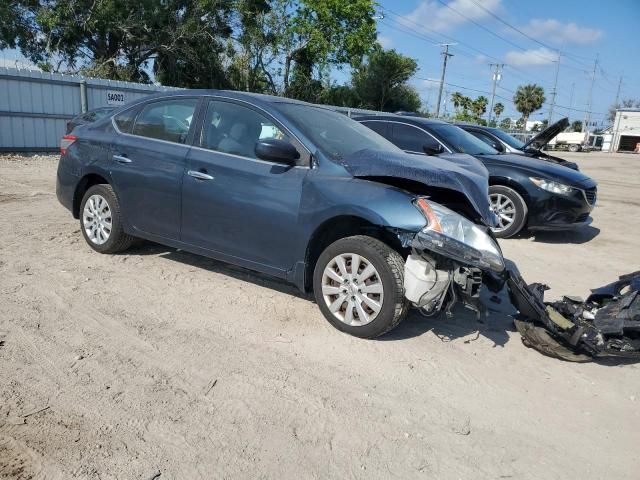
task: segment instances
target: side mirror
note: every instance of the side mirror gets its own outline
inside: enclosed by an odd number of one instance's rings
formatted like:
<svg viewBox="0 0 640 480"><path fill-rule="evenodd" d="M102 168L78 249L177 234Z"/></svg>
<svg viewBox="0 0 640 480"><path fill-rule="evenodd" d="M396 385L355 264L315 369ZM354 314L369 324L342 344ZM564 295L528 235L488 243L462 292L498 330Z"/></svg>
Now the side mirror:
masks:
<svg viewBox="0 0 640 480"><path fill-rule="evenodd" d="M501 143L497 142L493 142L490 146L499 152L503 153L505 150L504 145Z"/></svg>
<svg viewBox="0 0 640 480"><path fill-rule="evenodd" d="M259 159L293 165L300 156L300 155L296 148L288 141L276 139L265 139L257 142L255 148L255 154Z"/></svg>
<svg viewBox="0 0 640 480"><path fill-rule="evenodd" d="M440 154L444 152L444 147L440 144L432 144L428 145L423 145L423 149L424 153L428 156L432 156Z"/></svg>

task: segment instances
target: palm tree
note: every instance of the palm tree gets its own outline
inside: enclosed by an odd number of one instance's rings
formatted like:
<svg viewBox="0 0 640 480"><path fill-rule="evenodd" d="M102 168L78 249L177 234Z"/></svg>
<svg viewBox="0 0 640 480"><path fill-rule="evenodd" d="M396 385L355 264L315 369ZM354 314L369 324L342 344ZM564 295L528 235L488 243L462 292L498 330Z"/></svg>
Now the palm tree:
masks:
<svg viewBox="0 0 640 480"><path fill-rule="evenodd" d="M486 111L488 102L487 98L483 96L479 96L476 100L471 103L471 108L476 118L477 119L481 118Z"/></svg>
<svg viewBox="0 0 640 480"><path fill-rule="evenodd" d="M464 96L459 92L455 92L451 95L451 99L456 110L463 104Z"/></svg>
<svg viewBox="0 0 640 480"><path fill-rule="evenodd" d="M503 113L504 109L504 105L501 103L499 102L494 105L493 111L495 115L495 121L497 125L500 115Z"/></svg>
<svg viewBox="0 0 640 480"><path fill-rule="evenodd" d="M513 101L518 112L522 113L523 124L526 129L526 124L530 114L535 111L541 108L546 100L543 88L535 84L530 84L518 87L513 98Z"/></svg>

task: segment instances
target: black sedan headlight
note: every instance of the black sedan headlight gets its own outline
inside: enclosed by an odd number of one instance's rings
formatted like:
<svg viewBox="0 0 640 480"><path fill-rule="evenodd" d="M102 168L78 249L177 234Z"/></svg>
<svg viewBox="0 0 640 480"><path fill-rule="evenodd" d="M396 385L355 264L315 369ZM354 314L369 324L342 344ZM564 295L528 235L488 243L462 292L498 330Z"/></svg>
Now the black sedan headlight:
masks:
<svg viewBox="0 0 640 480"><path fill-rule="evenodd" d="M542 178L530 177L529 179L538 187L549 192L556 194L566 195L570 195L575 189L573 187L557 182Z"/></svg>
<svg viewBox="0 0 640 480"><path fill-rule="evenodd" d="M415 203L416 207L420 210L427 220L427 225L418 233L417 238L423 248L472 266L485 270L490 270L501 273L505 268L502 254L495 240L484 230L461 215L439 204L420 197Z"/></svg>

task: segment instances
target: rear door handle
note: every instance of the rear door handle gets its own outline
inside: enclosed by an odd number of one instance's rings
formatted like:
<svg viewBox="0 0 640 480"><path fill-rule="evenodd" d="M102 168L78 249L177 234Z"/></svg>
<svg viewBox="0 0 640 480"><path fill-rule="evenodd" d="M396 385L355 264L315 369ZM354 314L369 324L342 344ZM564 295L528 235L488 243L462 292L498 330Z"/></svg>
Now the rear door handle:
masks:
<svg viewBox="0 0 640 480"><path fill-rule="evenodd" d="M113 157L112 157L115 161L119 163L124 164L132 163L132 160L128 158L125 156L117 155L113 155Z"/></svg>
<svg viewBox="0 0 640 480"><path fill-rule="evenodd" d="M205 173L198 171L190 170L186 173L190 176L199 180L212 180L215 178L214 177Z"/></svg>

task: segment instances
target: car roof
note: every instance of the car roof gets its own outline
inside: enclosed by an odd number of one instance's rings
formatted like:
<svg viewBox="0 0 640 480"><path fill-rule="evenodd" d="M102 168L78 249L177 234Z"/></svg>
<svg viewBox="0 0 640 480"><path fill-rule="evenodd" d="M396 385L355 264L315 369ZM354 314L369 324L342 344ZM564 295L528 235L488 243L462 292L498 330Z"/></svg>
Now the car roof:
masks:
<svg viewBox="0 0 640 480"><path fill-rule="evenodd" d="M205 89L180 89L161 92L144 97L144 101L151 98L163 98L181 96L220 96L234 99L250 101L254 103L261 103L265 104L278 103L297 104L318 107L323 107L320 105L316 105L298 100L271 95L247 92L241 92L229 90Z"/></svg>
<svg viewBox="0 0 640 480"><path fill-rule="evenodd" d="M445 121L429 118L414 116L390 114L367 114L365 115L354 115L352 118L359 121L368 120L375 120L398 121L411 124L420 125L432 125L451 124Z"/></svg>

